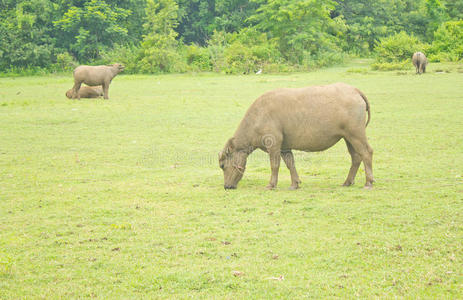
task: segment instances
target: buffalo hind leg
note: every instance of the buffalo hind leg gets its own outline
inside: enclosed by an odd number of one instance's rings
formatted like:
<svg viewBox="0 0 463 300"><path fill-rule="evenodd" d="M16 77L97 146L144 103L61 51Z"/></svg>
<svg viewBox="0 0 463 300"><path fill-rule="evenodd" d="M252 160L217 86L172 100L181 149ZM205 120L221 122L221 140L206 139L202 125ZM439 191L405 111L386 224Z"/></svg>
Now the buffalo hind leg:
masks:
<svg viewBox="0 0 463 300"><path fill-rule="evenodd" d="M348 150L351 156L351 161L352 161L348 176L343 185L344 186L350 186L354 184L356 175L359 167L362 160L361 156L356 152L351 144L346 140L345 140Z"/></svg>
<svg viewBox="0 0 463 300"><path fill-rule="evenodd" d="M350 138L348 141L351 145L356 153L360 156L364 164L365 169L366 179L365 188L371 188L374 181L372 166L372 160L373 150L370 146L367 141L366 136L360 137L362 138L354 137ZM349 175L351 175L350 173L349 171ZM352 168L354 165L351 168L352 171Z"/></svg>
<svg viewBox="0 0 463 300"><path fill-rule="evenodd" d="M295 163L293 154L291 150L287 151L281 151L281 156L290 172L291 178L291 185L290 189L294 190L299 188L299 185L301 182L295 167Z"/></svg>

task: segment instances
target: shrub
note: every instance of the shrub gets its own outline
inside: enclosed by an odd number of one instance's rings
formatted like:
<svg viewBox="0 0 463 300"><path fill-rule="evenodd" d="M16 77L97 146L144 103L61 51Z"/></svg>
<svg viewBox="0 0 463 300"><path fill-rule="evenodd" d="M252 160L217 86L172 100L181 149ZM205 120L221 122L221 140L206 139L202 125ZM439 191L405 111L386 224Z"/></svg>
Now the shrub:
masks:
<svg viewBox="0 0 463 300"><path fill-rule="evenodd" d="M434 34L434 40L431 47L430 52L432 53L429 58L433 61L458 61L463 59L463 20L458 21L451 21L443 23L436 31Z"/></svg>
<svg viewBox="0 0 463 300"><path fill-rule="evenodd" d="M185 54L186 62L191 70L196 71L212 71L212 65L210 53L207 48L204 48L193 44L185 47Z"/></svg>
<svg viewBox="0 0 463 300"><path fill-rule="evenodd" d="M169 36L159 35L153 35L148 39L146 39L142 44L140 59L137 64L137 68L144 73L159 73L182 72L186 71L186 67L178 50L178 43Z"/></svg>
<svg viewBox="0 0 463 300"><path fill-rule="evenodd" d="M350 68L345 72L355 74L368 74L369 72L370 71L366 68Z"/></svg>
<svg viewBox="0 0 463 300"><path fill-rule="evenodd" d="M225 61L225 69L226 73L241 73L248 74L263 69L265 65L276 63L281 61L281 55L278 50L275 43L267 39L266 34L258 32L258 31L252 28L246 28L237 33L229 34L227 37L227 46L224 51Z"/></svg>
<svg viewBox="0 0 463 300"><path fill-rule="evenodd" d="M56 58L56 64L55 64L51 67L56 71L64 72L71 71L76 67L78 66L78 64L71 55L67 52L63 52L63 53L58 54Z"/></svg>
<svg viewBox="0 0 463 300"><path fill-rule="evenodd" d="M256 68L257 57L253 56L251 49L247 47L240 42L236 41L227 48L225 50L226 69L225 70L227 74L235 74L239 73L248 74Z"/></svg>
<svg viewBox="0 0 463 300"><path fill-rule="evenodd" d="M214 72L219 72L225 68L225 56L224 52L227 45L226 37L226 33L222 31L216 31L214 30L213 34L208 43L207 47L209 54L212 67Z"/></svg>
<svg viewBox="0 0 463 300"><path fill-rule="evenodd" d="M419 51L426 52L429 47L430 46L419 41L416 37L408 35L408 34L402 31L402 32L396 34L382 39L375 45L376 59L377 63L396 63L406 61L410 61L413 53Z"/></svg>
<svg viewBox="0 0 463 300"><path fill-rule="evenodd" d="M410 68L411 64L410 60L404 60L406 61L398 62L392 62L374 63L370 66L373 70L384 71L405 70L406 70Z"/></svg>
<svg viewBox="0 0 463 300"><path fill-rule="evenodd" d="M178 23L178 4L173 0L147 0L146 9L146 22L142 25L146 32L143 38L139 59L137 65L141 72L150 73L158 73L181 72L186 71L186 66L179 52L179 43L176 39L178 33L174 30Z"/></svg>
<svg viewBox="0 0 463 300"><path fill-rule="evenodd" d="M345 58L345 56L342 52L338 51L339 52L326 50L327 51L320 51L315 55L311 55L306 57L303 64L305 67L312 68L317 68L330 66L344 62Z"/></svg>
<svg viewBox="0 0 463 300"><path fill-rule="evenodd" d="M127 74L133 74L138 72L139 68L137 64L140 56L141 50L140 48L132 45L116 45L115 47L109 50L105 50L105 51L101 53L101 58L98 62L98 64L107 64L120 63L125 66L124 73Z"/></svg>

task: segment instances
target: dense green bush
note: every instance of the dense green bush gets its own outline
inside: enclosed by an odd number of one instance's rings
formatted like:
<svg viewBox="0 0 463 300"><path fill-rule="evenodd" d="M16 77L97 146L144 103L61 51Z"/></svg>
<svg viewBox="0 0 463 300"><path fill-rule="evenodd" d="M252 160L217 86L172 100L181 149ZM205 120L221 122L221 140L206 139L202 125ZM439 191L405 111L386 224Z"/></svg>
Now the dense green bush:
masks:
<svg viewBox="0 0 463 300"><path fill-rule="evenodd" d="M340 64L345 61L347 55L341 51L336 51L329 49L331 50L321 51L314 55L309 56L304 60L303 69L314 69L318 68L331 66L335 65Z"/></svg>
<svg viewBox="0 0 463 300"><path fill-rule="evenodd" d="M173 41L160 36L155 39L151 39L148 43L142 43L141 58L137 64L137 68L143 73L159 73L180 72L184 72L186 68L185 64L177 48L179 46L174 43L169 43Z"/></svg>
<svg viewBox="0 0 463 300"><path fill-rule="evenodd" d="M225 68L225 55L224 53L227 46L226 33L222 31L214 31L212 36L209 40L207 46L213 71L219 72Z"/></svg>
<svg viewBox="0 0 463 300"><path fill-rule="evenodd" d="M181 72L186 70L185 64L178 50L179 43L176 39L178 33L174 30L178 23L178 4L173 0L147 0L146 13L146 22L142 25L148 33L143 36L143 40L141 44L140 58L138 65L139 70L144 73L158 73Z"/></svg>
<svg viewBox="0 0 463 300"><path fill-rule="evenodd" d="M433 61L458 61L463 59L463 20L458 21L450 21L442 24L436 31L434 35L434 40L430 49L431 53L430 58Z"/></svg>
<svg viewBox="0 0 463 300"><path fill-rule="evenodd" d="M421 42L417 38L402 31L402 32L393 35L382 39L378 42L375 47L376 59L377 63L397 63L406 61L410 61L414 53L418 51L426 52L429 47L430 46Z"/></svg>
<svg viewBox="0 0 463 300"><path fill-rule="evenodd" d="M183 52L189 69L193 71L211 71L212 69L211 55L207 48L201 47L197 45L193 44L194 45L185 46Z"/></svg>
<svg viewBox="0 0 463 300"><path fill-rule="evenodd" d="M281 55L277 48L277 44L275 42L268 39L266 34L260 32L254 28L246 28L237 33L227 35L227 46L224 51L226 65L225 66L225 72L231 74L239 73L246 74L252 73L264 68L264 66L274 63L282 62Z"/></svg>
<svg viewBox="0 0 463 300"><path fill-rule="evenodd" d="M386 71L401 70L405 70L410 69L411 65L411 64L410 60L404 60L406 61L398 62L385 62L381 63L377 62L372 64L371 67L373 70Z"/></svg>
<svg viewBox="0 0 463 300"><path fill-rule="evenodd" d="M51 41L43 37L37 37L31 32L28 33L16 27L8 27L0 22L0 70L15 68L19 69L36 68L45 68L55 61L55 52L57 49L53 47Z"/></svg>
<svg viewBox="0 0 463 300"><path fill-rule="evenodd" d="M67 52L64 52L57 55L57 59L56 64L53 65L53 67L54 71L63 72L72 71L76 66L77 68L78 64L71 55Z"/></svg>
<svg viewBox="0 0 463 300"><path fill-rule="evenodd" d="M252 50L241 43L241 42L237 41L225 49L225 55L226 65L225 72L228 74L238 74L236 73L249 74L257 68L258 61L257 57L253 55Z"/></svg>
<svg viewBox="0 0 463 300"><path fill-rule="evenodd" d="M137 47L133 45L116 45L113 49L106 50L101 53L101 58L98 62L98 64L106 64L121 63L125 66L124 73L127 74L132 74L136 73L140 71L140 67L138 64L141 55L141 51L140 47Z"/></svg>

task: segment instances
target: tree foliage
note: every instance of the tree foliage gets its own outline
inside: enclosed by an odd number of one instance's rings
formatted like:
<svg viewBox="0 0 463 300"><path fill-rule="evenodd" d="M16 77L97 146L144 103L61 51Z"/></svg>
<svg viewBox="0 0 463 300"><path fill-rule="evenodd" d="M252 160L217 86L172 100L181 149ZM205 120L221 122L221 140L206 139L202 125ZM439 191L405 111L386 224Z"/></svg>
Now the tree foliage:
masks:
<svg viewBox="0 0 463 300"><path fill-rule="evenodd" d="M463 59L463 20L458 21L451 21L441 24L437 30L434 35L434 40L432 44L431 50L432 54L431 59L438 61L459 61Z"/></svg>
<svg viewBox="0 0 463 300"><path fill-rule="evenodd" d="M260 4L256 14L249 19L259 31L267 33L268 37L277 43L281 53L286 60L292 63L301 64L324 51L338 51L335 37L343 35L342 28L330 16L335 7L335 1L311 0L253 0Z"/></svg>
<svg viewBox="0 0 463 300"><path fill-rule="evenodd" d="M53 8L49 1L23 1L14 5L14 1L10 2L6 1L2 3L0 13L0 68L4 69L9 68L26 68L30 66L45 67L53 61L57 50L54 46L55 42L54 38L50 34L49 22L48 21L53 15Z"/></svg>
<svg viewBox="0 0 463 300"><path fill-rule="evenodd" d="M111 6L103 0L92 0L85 3L83 7L71 6L64 14L62 18L53 23L64 32L63 39L68 39L69 46L69 50L77 59L86 61L98 58L101 51L106 48L111 47L118 43L121 43L127 40L128 29L118 24L123 22L130 15L131 11L126 9Z"/></svg>
<svg viewBox="0 0 463 300"><path fill-rule="evenodd" d="M265 67L270 70L297 69L306 69L340 62L346 54L364 55L369 56L376 54L384 55L387 47L397 42L395 51L410 51L408 43L414 43L418 47L431 43L430 53L434 60L461 60L459 25L463 17L463 0L202 0L0 0L0 72L41 68L66 70L65 64L125 62L127 72L174 72L192 70L208 70L231 73L249 73Z"/></svg>
<svg viewBox="0 0 463 300"><path fill-rule="evenodd" d="M150 73L175 71L175 63L179 58L176 49L178 42L176 41L177 33L174 29L178 24L178 4L173 0L147 0L146 15L146 22L143 26L147 34L143 36L143 41L141 44L141 71Z"/></svg>

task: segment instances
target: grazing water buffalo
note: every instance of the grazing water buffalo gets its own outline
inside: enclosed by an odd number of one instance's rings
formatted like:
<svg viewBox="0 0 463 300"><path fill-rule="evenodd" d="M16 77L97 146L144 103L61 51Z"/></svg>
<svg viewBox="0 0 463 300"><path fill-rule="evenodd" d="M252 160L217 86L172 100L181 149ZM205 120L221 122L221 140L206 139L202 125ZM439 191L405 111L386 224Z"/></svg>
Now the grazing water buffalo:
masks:
<svg viewBox="0 0 463 300"><path fill-rule="evenodd" d="M224 173L224 189L235 189L244 174L247 158L254 150L258 148L268 153L270 158L271 172L271 178L267 188L273 190L277 185L281 155L290 172L292 184L290 189L298 189L300 181L295 166L292 149L312 152L325 150L337 143L342 137L345 141L352 160L351 167L344 186L352 185L361 161L365 165L366 181L365 188L371 188L373 183L372 160L373 149L368 145L365 129L370 120L370 107L366 96L356 88L343 83L338 83L325 86L316 86L292 89L286 88L271 91L259 97L249 108L234 134L226 143L224 148L219 155L219 164ZM368 114L368 121L365 120L365 110Z"/></svg>
<svg viewBox="0 0 463 300"><path fill-rule="evenodd" d="M417 52L413 54L412 58L412 62L416 69L416 73L419 74L425 73L426 71L426 67L428 63L428 61L425 55L421 52Z"/></svg>
<svg viewBox="0 0 463 300"><path fill-rule="evenodd" d="M114 77L119 73L124 70L124 66L120 64L116 63L116 64L105 66L80 66L75 69L73 73L74 77L73 98L80 98L78 92L82 83L84 83L90 86L95 86L102 85L104 94L104 99L108 99L108 93L109 85Z"/></svg>
<svg viewBox="0 0 463 300"><path fill-rule="evenodd" d="M101 86L92 87L86 86L81 86L81 87L78 92L78 97L81 98L97 98L104 95L103 90ZM73 89L69 89L66 93L66 97L70 99L72 98L73 94Z"/></svg>

